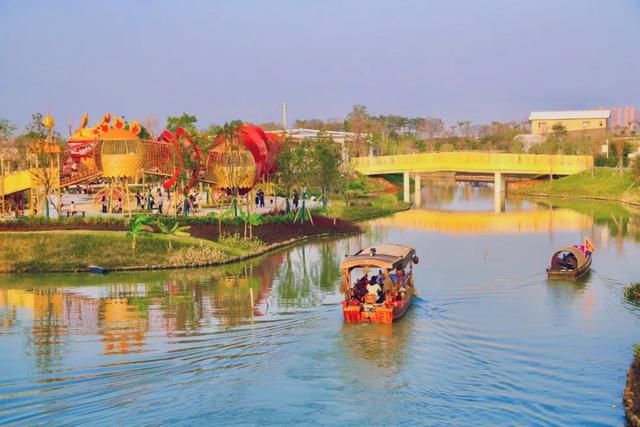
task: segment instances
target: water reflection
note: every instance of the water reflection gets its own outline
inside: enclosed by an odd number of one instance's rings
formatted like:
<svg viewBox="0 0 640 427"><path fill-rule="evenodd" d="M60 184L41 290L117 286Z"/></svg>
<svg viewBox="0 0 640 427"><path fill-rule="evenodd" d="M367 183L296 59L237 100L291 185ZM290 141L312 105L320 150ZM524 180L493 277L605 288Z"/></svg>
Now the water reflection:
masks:
<svg viewBox="0 0 640 427"><path fill-rule="evenodd" d="M38 275L0 276L0 424L37 424L120 423L143 424L250 423L331 424L338 419L358 423L383 424L465 424L471 419L485 425L508 425L524 418L532 424L621 425L620 394L639 324L638 307L623 302L622 287L640 277L637 215L631 209L595 204L528 200L507 196L504 213L492 212L492 188L456 185L440 190L428 188L441 211L426 203L425 207L367 223L363 234L347 238L307 243L249 262L220 268L93 275ZM405 316L393 325L343 324L339 304L339 260L346 254L381 241L404 243L416 248L421 260L415 268L419 297ZM577 282L547 282L544 270L554 249L589 235L598 248L592 273Z"/></svg>

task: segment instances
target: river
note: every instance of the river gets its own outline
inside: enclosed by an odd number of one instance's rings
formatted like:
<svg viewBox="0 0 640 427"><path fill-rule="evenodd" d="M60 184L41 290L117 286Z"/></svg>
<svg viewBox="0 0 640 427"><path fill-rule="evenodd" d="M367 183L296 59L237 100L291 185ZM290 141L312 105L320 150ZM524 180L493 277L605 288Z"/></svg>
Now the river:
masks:
<svg viewBox="0 0 640 427"><path fill-rule="evenodd" d="M434 184L424 189L421 207L367 223L361 236L305 244L244 263L221 268L98 275L80 274L0 275L0 425L77 424L113 425L166 424L251 424L594 425L623 425L621 398L633 348L638 340L639 308L624 301L623 287L640 279L640 220L623 206L591 202L539 201L508 197L497 205L491 187L466 184ZM339 259L362 246L378 242L397 242L415 247L421 262L414 268L419 295L406 315L392 326L343 324L339 303ZM591 274L577 282L548 282L544 272L554 248L579 242L586 235L597 247Z"/></svg>

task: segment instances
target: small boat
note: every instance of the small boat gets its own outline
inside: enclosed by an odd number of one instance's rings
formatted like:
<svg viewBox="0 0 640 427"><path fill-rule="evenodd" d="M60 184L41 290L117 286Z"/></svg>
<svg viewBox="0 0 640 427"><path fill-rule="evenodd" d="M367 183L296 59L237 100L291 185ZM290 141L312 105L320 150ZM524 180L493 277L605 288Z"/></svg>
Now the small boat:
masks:
<svg viewBox="0 0 640 427"><path fill-rule="evenodd" d="M90 273L99 274L106 274L110 272L110 270L105 268L93 265L90 265L88 268Z"/></svg>
<svg viewBox="0 0 640 427"><path fill-rule="evenodd" d="M579 278L589 271L592 263L592 251L585 251L577 246L566 246L555 252L552 258L550 267L546 269L549 279L575 279Z"/></svg>
<svg viewBox="0 0 640 427"><path fill-rule="evenodd" d="M371 323L391 323L403 315L412 303L412 299L416 293L413 276L412 265L418 263L418 259L413 248L394 244L383 244L362 249L352 255L347 255L342 261L340 265L342 273L341 290L345 299L341 302L345 321L352 323L366 322ZM351 279L355 274L355 283Z"/></svg>

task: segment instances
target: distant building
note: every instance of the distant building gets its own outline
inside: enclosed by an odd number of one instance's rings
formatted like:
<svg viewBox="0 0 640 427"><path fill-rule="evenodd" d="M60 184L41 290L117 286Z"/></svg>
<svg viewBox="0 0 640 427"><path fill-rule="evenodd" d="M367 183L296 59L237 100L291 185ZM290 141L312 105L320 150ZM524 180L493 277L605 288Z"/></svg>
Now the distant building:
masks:
<svg viewBox="0 0 640 427"><path fill-rule="evenodd" d="M640 117L635 107L631 106L626 106L622 107L615 107L611 108L611 117L609 121L609 127L614 130L621 130L626 128L630 131L635 131L639 129L638 125L637 120L640 120Z"/></svg>
<svg viewBox="0 0 640 427"><path fill-rule="evenodd" d="M610 110L585 110L583 111L560 111L532 112L529 117L531 125L531 133L534 135L547 135L553 132L553 126L558 123L563 125L569 133L582 132L588 134L589 136L602 134L603 138L606 133L610 116Z"/></svg>

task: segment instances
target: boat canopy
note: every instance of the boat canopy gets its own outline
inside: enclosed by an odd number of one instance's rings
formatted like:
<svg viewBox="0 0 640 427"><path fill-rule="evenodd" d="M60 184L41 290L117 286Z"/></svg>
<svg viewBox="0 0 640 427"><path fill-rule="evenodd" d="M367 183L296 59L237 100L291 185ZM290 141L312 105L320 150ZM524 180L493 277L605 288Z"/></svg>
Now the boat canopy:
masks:
<svg viewBox="0 0 640 427"><path fill-rule="evenodd" d="M340 265L340 269L350 269L367 266L390 270L396 268L404 268L412 261L415 255L415 250L410 247L394 244L383 244L362 249L353 255L349 255L344 258Z"/></svg>
<svg viewBox="0 0 640 427"><path fill-rule="evenodd" d="M555 252L552 258L552 264L553 266L553 261L557 256L559 254L564 252L568 252L572 254L576 257L577 263L578 266L582 266L587 262L587 258L585 254L578 248L574 246L566 246Z"/></svg>

